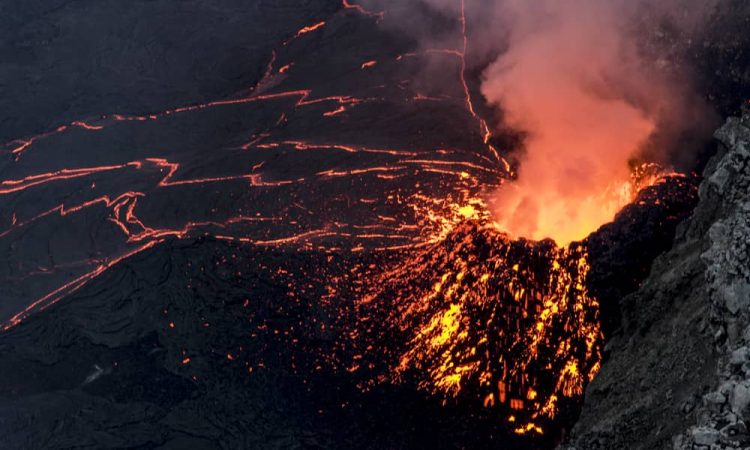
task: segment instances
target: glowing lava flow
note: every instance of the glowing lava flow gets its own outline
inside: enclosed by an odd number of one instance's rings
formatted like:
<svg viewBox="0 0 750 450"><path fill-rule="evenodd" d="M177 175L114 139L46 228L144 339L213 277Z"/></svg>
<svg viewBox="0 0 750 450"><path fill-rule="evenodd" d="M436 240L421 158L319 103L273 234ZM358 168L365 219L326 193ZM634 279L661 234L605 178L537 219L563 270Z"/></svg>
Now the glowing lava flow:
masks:
<svg viewBox="0 0 750 450"><path fill-rule="evenodd" d="M83 126L84 122L78 121L74 122L70 125L63 125L50 132L45 133L28 138L15 140L6 144L9 152L16 160L35 143L41 140L70 130L76 127L91 131L98 131L118 122L135 122L154 121L167 116L226 106L240 105L288 98L298 97L295 108L330 102L338 103L342 107L360 104L372 99L360 99L348 96L332 96L320 98L310 98L313 92L309 90L296 90L263 95L255 94L245 97L220 100L180 107L148 115L129 115L115 114L108 116L104 116L97 121L97 125L89 125Z"/></svg>
<svg viewBox="0 0 750 450"><path fill-rule="evenodd" d="M297 31L297 33L289 39L282 44L285 46L306 34L311 33L324 27L325 27L326 23L325 21L322 21L306 26Z"/></svg>
<svg viewBox="0 0 750 450"><path fill-rule="evenodd" d="M347 107L367 102L374 99L360 99L349 96L331 96L320 98L311 98L312 90L296 90L263 95L258 92L267 84L273 74L278 52L272 49L271 57L264 75L254 86L249 89L250 94L242 97L208 102L179 107L147 115L132 115L114 114L97 117L94 124L83 120L77 120L67 124L59 126L54 130L26 138L12 140L4 145L7 152L16 160L35 143L50 137L61 134L76 128L88 131L99 131L114 123L134 121L138 122L151 121L172 115L203 110L217 107L237 105L281 99L289 97L300 97L294 108L298 108L328 102L335 102L339 104L338 108L322 115L330 117L345 111ZM325 26L326 21L322 21L303 27L294 35L282 43L282 47L286 46L298 39ZM379 20L383 18L384 12L376 13L369 11L358 5L342 0L342 6L343 10L352 10L369 17ZM283 74L293 67L293 62L279 68L278 73Z"/></svg>
<svg viewBox="0 0 750 450"><path fill-rule="evenodd" d="M359 13L368 16L381 20L384 16L385 12L375 12L369 11L364 8L360 5L354 4L347 0L342 0L342 5L344 9L357 11Z"/></svg>

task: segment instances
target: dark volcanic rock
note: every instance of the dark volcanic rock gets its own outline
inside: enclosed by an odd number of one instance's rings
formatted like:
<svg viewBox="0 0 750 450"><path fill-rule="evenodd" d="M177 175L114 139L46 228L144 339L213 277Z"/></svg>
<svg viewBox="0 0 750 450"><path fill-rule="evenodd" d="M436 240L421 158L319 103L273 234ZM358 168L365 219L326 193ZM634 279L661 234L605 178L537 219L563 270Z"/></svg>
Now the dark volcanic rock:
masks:
<svg viewBox="0 0 750 450"><path fill-rule="evenodd" d="M584 241L589 253L589 260L591 267L588 278L589 289L593 297L598 299L601 306L601 318L603 331L606 337L611 336L622 324L620 300L625 296L635 291L648 275L652 263L657 256L670 249L677 227L692 211L697 200L697 185L699 181L696 177L677 177L668 177L661 182L641 191L635 201L618 213L613 222L603 226Z"/></svg>
<svg viewBox="0 0 750 450"><path fill-rule="evenodd" d="M473 410L444 406L414 389L391 386L362 393L355 377L333 369L335 327L355 296L344 291L327 305L329 280L352 276L343 262L354 249L371 265L379 266L378 248L411 244L435 225L418 213L446 206L419 203L426 192L452 206L498 182L506 173L485 144L477 118L468 111L457 53L425 53L412 38L390 32L388 18L335 0L283 1L32 1L0 6L0 52L7 62L0 70L0 320L2 324L39 299L32 316L0 334L0 448L403 448L507 445L491 419L472 416ZM460 49L460 26L456 17L439 17L445 45Z"/></svg>
<svg viewBox="0 0 750 450"><path fill-rule="evenodd" d="M324 20L340 7L333 1L266 0L249 2L241 0L195 1L178 2L169 0L127 2L112 1L30 0L0 6L0 51L4 61L0 86L0 142L48 131L62 124L94 115L116 111L125 114L154 112L172 107L188 99L196 103L213 100L217 97L246 88L248 83L261 78L272 49L280 41L313 20Z"/></svg>
<svg viewBox="0 0 750 450"><path fill-rule="evenodd" d="M0 55L12 55L0 82L0 256L0 322L4 323L40 298L44 305L75 288L84 276L169 235L189 239L208 234L257 242L303 236L290 246L377 247L408 244L429 227L415 216L415 195L460 199L496 185L506 173L484 143L479 124L467 108L461 80L461 61L456 55L423 53L413 39L391 32L388 19L332 0L255 2L224 0L218 2L161 0L124 5L115 1L36 1L2 7ZM444 18L447 46L460 44L457 18ZM427 77L425 66L440 71L440 77ZM298 35L299 30L321 24L319 28ZM407 229L396 228L403 223L421 225Z"/></svg>
<svg viewBox="0 0 750 450"><path fill-rule="evenodd" d="M514 447L497 429L496 417L477 416L472 408L445 405L408 386L381 385L365 393L356 387L357 376L332 371L334 344L342 331L332 326L346 308L345 302L321 308L329 274L355 263L312 252L264 250L203 239L193 243L173 242L156 247L117 266L73 295L1 335L0 350L0 449L32 448L399 448ZM300 290L300 279L310 288Z"/></svg>
<svg viewBox="0 0 750 450"><path fill-rule="evenodd" d="M719 154L709 164L699 192L700 200L692 217L681 226L674 248L656 260L649 277L638 291L623 300L623 331L607 343L610 357L603 365L601 373L588 388L581 417L572 434L571 449L609 449L712 448L745 448L748 442L745 429L749 400L747 358L750 292L750 260L747 243L750 239L748 199L750 184L750 115L745 114L742 119L732 118L715 134L721 143Z"/></svg>

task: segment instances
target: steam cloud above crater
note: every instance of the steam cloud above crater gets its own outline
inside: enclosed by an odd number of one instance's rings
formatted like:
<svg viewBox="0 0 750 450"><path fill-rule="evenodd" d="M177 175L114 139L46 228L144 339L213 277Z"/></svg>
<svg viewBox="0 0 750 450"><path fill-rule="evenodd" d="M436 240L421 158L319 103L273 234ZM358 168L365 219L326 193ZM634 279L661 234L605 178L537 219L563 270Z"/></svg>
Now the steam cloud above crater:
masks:
<svg viewBox="0 0 750 450"><path fill-rule="evenodd" d="M497 126L522 131L525 137L516 181L505 185L491 200L494 215L500 227L514 236L540 239L551 237L561 244L581 239L614 217L615 213L634 198L631 176L633 161L650 161L668 165L689 161L713 129L713 114L702 99L692 91L689 70L678 62L679 46L699 33L702 20L713 11L714 2L689 0L660 1L606 0L501 0L490 2L465 1L470 23L478 24L470 33L471 42L479 41L486 47L495 47L498 57L483 71L481 91L487 101L497 109L502 120ZM461 6L460 0L428 0L430 6L452 14Z"/></svg>

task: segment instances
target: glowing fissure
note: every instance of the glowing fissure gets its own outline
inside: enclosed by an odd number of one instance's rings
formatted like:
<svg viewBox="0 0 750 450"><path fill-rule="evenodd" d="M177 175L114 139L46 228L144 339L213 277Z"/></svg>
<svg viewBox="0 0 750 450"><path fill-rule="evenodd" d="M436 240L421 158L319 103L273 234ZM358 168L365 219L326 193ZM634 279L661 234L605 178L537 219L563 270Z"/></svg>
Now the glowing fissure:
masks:
<svg viewBox="0 0 750 450"><path fill-rule="evenodd" d="M24 319L34 312L41 311L47 308L55 303L65 296L71 294L84 286L89 281L97 277L110 268L122 261L157 245L164 241L158 240L154 240L125 253L117 258L101 263L93 270L83 275L38 299L22 311L13 316L8 322L2 325L2 330L7 330L17 325Z"/></svg>
<svg viewBox="0 0 750 450"><path fill-rule="evenodd" d="M357 12L366 16L372 17L379 21L383 19L385 12L375 12L367 10L360 5L351 2L347 0L342 0L342 5L345 10L353 10Z"/></svg>
<svg viewBox="0 0 750 450"><path fill-rule="evenodd" d="M462 51L458 53L461 59L461 81L465 95L467 109L479 124L483 136L484 142L496 160L502 163L506 171L510 173L510 166L506 160L500 156L496 148L490 142L492 135L489 127L486 121L477 114L474 108L466 76L467 63L466 62L466 55L468 51L468 42L467 25L465 0L460 0L460 20L463 43Z"/></svg>

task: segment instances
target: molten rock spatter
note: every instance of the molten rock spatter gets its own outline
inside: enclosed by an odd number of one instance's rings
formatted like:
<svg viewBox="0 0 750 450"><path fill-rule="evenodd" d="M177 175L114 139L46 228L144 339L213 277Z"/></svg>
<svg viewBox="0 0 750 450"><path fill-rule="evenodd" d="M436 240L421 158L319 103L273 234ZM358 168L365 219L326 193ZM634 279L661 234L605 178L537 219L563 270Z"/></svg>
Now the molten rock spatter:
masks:
<svg viewBox="0 0 750 450"><path fill-rule="evenodd" d="M583 247L559 248L551 241L536 242L515 240L483 223L472 221L461 224L443 241L420 252L385 277L377 293L362 307L369 311L390 311L381 323L387 325L378 331L400 343L388 351L391 363L389 377L398 382L414 382L420 389L440 397L445 402L467 402L496 413L516 434L544 433L544 428L564 409L578 401L585 386L597 372L600 360L600 333L597 302L586 292L585 281L588 270L587 256Z"/></svg>

